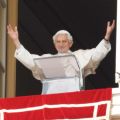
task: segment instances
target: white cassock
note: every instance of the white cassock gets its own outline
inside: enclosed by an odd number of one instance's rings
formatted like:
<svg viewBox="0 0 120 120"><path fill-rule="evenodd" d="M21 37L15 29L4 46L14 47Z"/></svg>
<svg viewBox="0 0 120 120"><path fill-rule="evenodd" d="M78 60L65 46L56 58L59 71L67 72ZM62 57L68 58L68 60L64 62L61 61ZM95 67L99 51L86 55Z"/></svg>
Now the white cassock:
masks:
<svg viewBox="0 0 120 120"><path fill-rule="evenodd" d="M32 71L33 76L37 79L42 81L43 85L42 94L62 93L67 92L79 91L80 89L80 85L81 87L83 83L83 79L90 74L95 74L95 71L98 66L100 63L105 57L111 49L111 47L110 43L105 41L106 40L102 40L97 46L96 48L84 50L81 49L73 52L70 52L70 51L66 54L70 54L68 53L75 55L75 56L80 67L80 79L78 78L66 80L64 79L60 79L48 81L46 80L42 80L42 75L36 66L34 62L34 58L37 58L49 56L54 56L51 54L45 54L41 56L33 54L32 54L28 51L21 45L21 47L15 51L15 56L18 61L19 61L26 67L30 70ZM67 72L70 72L70 68L69 71Z"/></svg>

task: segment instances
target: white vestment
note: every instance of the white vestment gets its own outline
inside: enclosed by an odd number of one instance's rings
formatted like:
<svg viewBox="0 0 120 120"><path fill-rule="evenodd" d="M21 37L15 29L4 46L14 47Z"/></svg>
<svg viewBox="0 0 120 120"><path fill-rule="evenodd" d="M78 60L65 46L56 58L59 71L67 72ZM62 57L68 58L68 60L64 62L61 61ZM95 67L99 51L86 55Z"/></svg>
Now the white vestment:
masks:
<svg viewBox="0 0 120 120"><path fill-rule="evenodd" d="M65 80L63 79L59 80L55 80L51 81L42 80L42 75L36 66L34 62L34 58L46 57L47 56L52 56L52 54L45 54L41 56L33 54L32 54L28 51L21 45L21 47L15 51L15 56L17 60L18 60L25 66L32 71L33 76L37 79L42 81L43 85L42 94L60 93L67 92L79 91L80 89L80 84L82 85L83 82L81 82L84 78L90 74L95 74L95 71L98 66L100 63L105 57L111 49L111 47L110 43L105 41L106 40L102 40L97 46L96 48L84 50L81 49L70 53L74 55L76 55L75 56L80 67L80 74L81 72L80 80L80 82L78 78L74 79Z"/></svg>

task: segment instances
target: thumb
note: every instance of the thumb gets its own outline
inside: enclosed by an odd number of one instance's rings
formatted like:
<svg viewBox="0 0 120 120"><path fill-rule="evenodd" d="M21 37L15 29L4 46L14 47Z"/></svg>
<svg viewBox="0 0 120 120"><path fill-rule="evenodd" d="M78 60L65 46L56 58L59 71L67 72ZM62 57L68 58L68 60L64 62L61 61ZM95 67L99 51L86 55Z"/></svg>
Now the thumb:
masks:
<svg viewBox="0 0 120 120"><path fill-rule="evenodd" d="M17 30L17 26L15 26L15 32L19 31Z"/></svg>

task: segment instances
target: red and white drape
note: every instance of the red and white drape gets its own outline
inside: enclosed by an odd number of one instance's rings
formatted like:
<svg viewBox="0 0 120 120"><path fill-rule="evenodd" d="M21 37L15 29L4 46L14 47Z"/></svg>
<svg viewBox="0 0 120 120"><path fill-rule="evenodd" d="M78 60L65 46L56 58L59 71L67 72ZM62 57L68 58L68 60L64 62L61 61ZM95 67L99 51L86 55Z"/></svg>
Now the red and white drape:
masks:
<svg viewBox="0 0 120 120"><path fill-rule="evenodd" d="M38 120L57 119L81 119L90 120L105 119L109 119L111 98L112 94L111 92L111 88L107 88L105 89L87 90L78 92L64 93L60 94L42 95L25 96L12 98L2 99L0 99L0 120Z"/></svg>

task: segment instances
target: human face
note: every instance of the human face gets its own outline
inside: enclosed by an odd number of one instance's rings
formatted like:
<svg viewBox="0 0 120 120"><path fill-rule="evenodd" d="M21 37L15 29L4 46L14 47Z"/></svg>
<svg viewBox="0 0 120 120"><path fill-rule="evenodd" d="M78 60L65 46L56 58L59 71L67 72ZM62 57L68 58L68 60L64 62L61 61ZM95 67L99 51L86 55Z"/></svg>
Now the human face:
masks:
<svg viewBox="0 0 120 120"><path fill-rule="evenodd" d="M57 35L55 40L54 43L55 47L59 54L60 53L67 53L69 49L70 49L72 45L72 41L68 40L67 35L59 34L61 35Z"/></svg>

